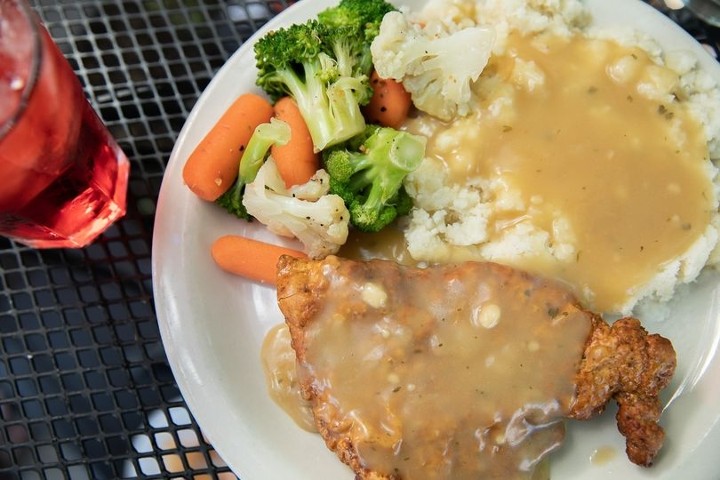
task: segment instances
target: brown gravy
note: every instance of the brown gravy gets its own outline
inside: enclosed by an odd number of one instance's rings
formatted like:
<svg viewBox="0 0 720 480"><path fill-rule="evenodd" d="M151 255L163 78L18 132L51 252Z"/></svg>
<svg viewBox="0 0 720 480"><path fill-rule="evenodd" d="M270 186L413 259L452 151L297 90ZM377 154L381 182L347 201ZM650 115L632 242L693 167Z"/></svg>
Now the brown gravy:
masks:
<svg viewBox="0 0 720 480"><path fill-rule="evenodd" d="M482 110L457 131L461 139L452 151L436 141L458 125L446 125L423 116L407 124L410 131L435 131L428 144L428 154L444 161L453 182L464 184L474 176L497 179L521 193L526 208L520 211L497 212L489 227L490 241L496 241L517 222L528 221L547 232L553 232L553 220L559 215L568 220L574 234L575 255L562 261L547 262L543 257L503 258L499 261L565 280L576 287L581 296L588 290L594 294L583 299L599 311L614 311L636 293L634 289L657 275L661 266L685 253L704 233L712 216L714 192L707 170L708 150L703 130L682 104L672 99L673 86L679 81L676 73L654 64L644 51L607 40L545 36L529 38L511 34L506 55L492 57L478 84ZM662 101L641 94L652 86L668 93Z"/></svg>
<svg viewBox="0 0 720 480"><path fill-rule="evenodd" d="M355 230L351 230L346 242L341 248L337 255L345 258L359 260L381 259L392 260L404 265L416 265L417 263L408 252L403 232L399 225L394 224L389 226L385 229L375 233L366 233Z"/></svg>
<svg viewBox="0 0 720 480"><path fill-rule="evenodd" d="M508 274L509 270L482 263L417 269L398 275L390 262L373 269L372 277L360 269L338 272L326 267L323 271L329 283L322 309L305 329L305 363L297 367L300 378L310 378L323 400L315 415L327 415L341 423L345 422L363 463L372 470L405 478L471 479L484 478L531 478L540 458L558 446L564 437L563 416L568 412L574 397L574 377L590 328L589 316L573 307L574 299L566 290L536 278Z"/></svg>
<svg viewBox="0 0 720 480"><path fill-rule="evenodd" d="M618 452L616 448L611 446L601 446L594 451L590 457L590 462L594 465L601 466L611 462L618 456Z"/></svg>
<svg viewBox="0 0 720 480"><path fill-rule="evenodd" d="M267 389L273 401L285 411L300 428L312 432L316 431L311 409L308 402L303 399L297 382L296 363L295 353L292 348L289 330L285 323L274 326L266 335L261 350L261 360L265 376Z"/></svg>

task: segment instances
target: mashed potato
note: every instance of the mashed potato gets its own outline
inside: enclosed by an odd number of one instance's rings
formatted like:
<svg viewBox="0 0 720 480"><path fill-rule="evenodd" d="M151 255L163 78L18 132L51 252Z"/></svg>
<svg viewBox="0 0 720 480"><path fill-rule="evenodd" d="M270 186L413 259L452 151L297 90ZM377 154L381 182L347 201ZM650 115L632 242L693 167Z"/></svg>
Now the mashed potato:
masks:
<svg viewBox="0 0 720 480"><path fill-rule="evenodd" d="M405 184L415 203L405 234L409 252L416 261L433 263L475 259L497 261L566 280L588 304L604 312L629 314L643 299L668 300L679 284L693 282L704 266L718 263L718 185L713 159L720 158L720 93L714 80L699 68L694 58L680 53L664 54L652 40L635 33L602 31L592 27L581 2L554 0L434 0L416 17L424 23L442 21L451 32L471 25L492 26L496 33L490 63L473 87L475 107L471 114L448 123L423 114L407 123L406 129L429 136L429 157ZM528 131L543 130L528 141ZM557 162L558 155L570 159Z"/></svg>

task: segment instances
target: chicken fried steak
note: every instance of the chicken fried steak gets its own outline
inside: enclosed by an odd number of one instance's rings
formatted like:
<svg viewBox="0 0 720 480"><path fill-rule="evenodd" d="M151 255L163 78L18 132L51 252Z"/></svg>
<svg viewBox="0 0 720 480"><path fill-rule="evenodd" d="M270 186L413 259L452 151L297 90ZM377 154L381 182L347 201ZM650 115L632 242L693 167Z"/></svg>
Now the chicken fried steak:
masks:
<svg viewBox="0 0 720 480"><path fill-rule="evenodd" d="M362 479L427 479L530 478L541 459L561 444L564 436L564 418L586 419L601 412L611 397L618 401L618 428L627 438L628 458L640 465L649 466L663 443L658 392L667 385L675 369L675 353L669 341L657 335L648 335L636 319L624 318L611 325L579 306L574 296L560 285L498 264L473 262L418 269L380 260L358 262L331 256L317 262L283 256L278 266L278 302L288 324L297 360L297 372L303 395L310 402L316 426L329 448Z"/></svg>

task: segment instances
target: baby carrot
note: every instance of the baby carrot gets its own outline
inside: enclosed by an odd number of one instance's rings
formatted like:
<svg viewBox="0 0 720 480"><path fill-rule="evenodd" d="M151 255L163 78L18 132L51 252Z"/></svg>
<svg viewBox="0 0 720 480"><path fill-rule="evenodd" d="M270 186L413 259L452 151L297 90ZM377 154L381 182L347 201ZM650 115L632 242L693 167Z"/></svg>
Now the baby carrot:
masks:
<svg viewBox="0 0 720 480"><path fill-rule="evenodd" d="M402 84L392 79L384 79L379 76L376 71L373 71L370 78L370 84L373 89L373 94L368 104L364 106L364 113L368 122L394 128L399 128L408 116L412 103L410 94L404 88Z"/></svg>
<svg viewBox="0 0 720 480"><path fill-rule="evenodd" d="M276 102L274 109L276 118L285 121L291 128L291 139L287 144L283 145L276 144L272 146L271 153L279 172L287 187L306 183L316 172L320 167L319 154L314 151L314 146L307 126L295 101L290 97L284 97Z"/></svg>
<svg viewBox="0 0 720 480"><path fill-rule="evenodd" d="M278 260L282 255L289 255L300 258L307 258L304 253L291 249L236 235L226 235L216 239L211 248L211 255L218 266L226 271L252 280L274 285L276 281L276 268Z"/></svg>
<svg viewBox="0 0 720 480"><path fill-rule="evenodd" d="M258 125L269 121L273 114L273 107L264 97L249 93L239 96L201 141L189 157L183 169L183 180L198 197L208 201L214 201L232 186L237 176L240 157L253 132Z"/></svg>

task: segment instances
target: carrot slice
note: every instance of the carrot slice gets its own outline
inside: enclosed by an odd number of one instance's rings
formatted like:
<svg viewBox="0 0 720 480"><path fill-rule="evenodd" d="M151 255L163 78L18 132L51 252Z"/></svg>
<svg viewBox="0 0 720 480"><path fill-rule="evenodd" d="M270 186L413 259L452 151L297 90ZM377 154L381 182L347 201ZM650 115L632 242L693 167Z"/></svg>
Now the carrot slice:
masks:
<svg viewBox="0 0 720 480"><path fill-rule="evenodd" d="M271 154L275 162L281 177L288 188L292 186L307 183L320 167L320 155L314 151L314 146L306 123L295 101L290 97L283 97L276 102L274 109L276 118L285 121L291 128L291 139L287 144L283 145L276 144L271 147Z"/></svg>
<svg viewBox="0 0 720 480"><path fill-rule="evenodd" d="M368 104L364 106L363 112L368 122L377 124L388 127L399 128L408 116L412 105L411 96L404 88L402 84L393 79L383 79L373 70L370 79L370 84L373 90L373 94Z"/></svg>
<svg viewBox="0 0 720 480"><path fill-rule="evenodd" d="M214 201L231 187L237 177L240 157L255 129L258 125L269 121L273 114L273 108L269 101L259 95L248 93L238 97L192 152L183 168L183 178L186 185L199 197L208 201Z"/></svg>
<svg viewBox="0 0 720 480"><path fill-rule="evenodd" d="M283 255L289 255L300 258L307 258L305 254L299 251L236 235L226 235L216 239L211 248L211 255L218 266L228 272L259 282L275 285L276 281L276 270L278 259Z"/></svg>

